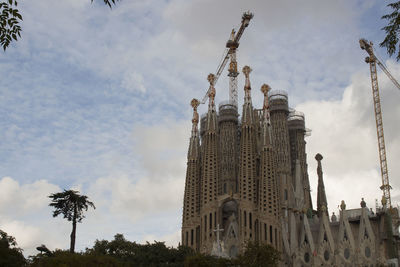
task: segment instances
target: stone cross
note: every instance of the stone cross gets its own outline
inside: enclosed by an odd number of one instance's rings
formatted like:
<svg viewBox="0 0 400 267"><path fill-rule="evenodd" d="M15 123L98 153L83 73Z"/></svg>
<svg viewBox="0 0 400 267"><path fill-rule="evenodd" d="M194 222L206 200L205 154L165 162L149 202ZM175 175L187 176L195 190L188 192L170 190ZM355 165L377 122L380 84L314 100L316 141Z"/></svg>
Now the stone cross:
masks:
<svg viewBox="0 0 400 267"><path fill-rule="evenodd" d="M225 230L220 228L219 229L219 224L217 224L217 228L214 230L212 231L216 232L217 236L217 244L219 252L221 252L221 246L220 244L219 233Z"/></svg>

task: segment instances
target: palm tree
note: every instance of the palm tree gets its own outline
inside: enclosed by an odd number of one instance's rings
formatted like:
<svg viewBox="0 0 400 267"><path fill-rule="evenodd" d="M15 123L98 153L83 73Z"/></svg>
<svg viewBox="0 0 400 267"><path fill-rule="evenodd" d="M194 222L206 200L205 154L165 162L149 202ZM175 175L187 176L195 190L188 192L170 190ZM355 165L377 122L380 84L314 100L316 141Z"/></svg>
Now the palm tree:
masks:
<svg viewBox="0 0 400 267"><path fill-rule="evenodd" d="M61 214L69 221L72 221L72 231L70 236L71 240L70 245L70 252L74 253L75 246L76 232L76 223L81 222L84 217L83 210L87 211L89 207L93 207L95 209L94 203L88 200L88 197L84 195L79 195L79 191L69 190L65 190L62 192L52 194L48 197L53 201L48 205L56 208L53 212L53 217L56 217Z"/></svg>

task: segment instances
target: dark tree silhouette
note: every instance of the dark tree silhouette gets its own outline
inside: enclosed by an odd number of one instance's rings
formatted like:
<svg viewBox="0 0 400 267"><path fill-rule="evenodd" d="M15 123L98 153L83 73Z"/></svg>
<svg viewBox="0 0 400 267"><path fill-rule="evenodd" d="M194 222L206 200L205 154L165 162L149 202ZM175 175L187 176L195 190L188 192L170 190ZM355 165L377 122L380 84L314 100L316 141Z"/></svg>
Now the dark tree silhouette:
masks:
<svg viewBox="0 0 400 267"><path fill-rule="evenodd" d="M70 245L70 252L74 253L75 248L76 232L76 226L77 222L81 222L84 217L83 211L87 211L89 207L93 207L95 210L95 206L93 202L89 201L87 196L83 195L79 195L79 191L69 190L65 190L59 193L55 193L49 196L53 201L48 205L56 208L53 212L53 217L56 217L61 214L69 221L72 221L72 231L70 236L71 240Z"/></svg>
<svg viewBox="0 0 400 267"><path fill-rule="evenodd" d="M17 9L18 3L16 0L8 0L4 1L0 1L0 45L5 51L12 41L17 41L18 38L21 38L21 33L22 29L19 23L23 21L22 16L19 12L18 7ZM114 6L119 0L103 0L105 5L109 6L111 9L113 4ZM93 2L93 0L90 1Z"/></svg>
<svg viewBox="0 0 400 267"><path fill-rule="evenodd" d="M26 261L22 253L22 249L20 249L17 245L17 243L14 237L10 236L5 232L1 230L0 231L0 266L14 267L25 266L26 262Z"/></svg>

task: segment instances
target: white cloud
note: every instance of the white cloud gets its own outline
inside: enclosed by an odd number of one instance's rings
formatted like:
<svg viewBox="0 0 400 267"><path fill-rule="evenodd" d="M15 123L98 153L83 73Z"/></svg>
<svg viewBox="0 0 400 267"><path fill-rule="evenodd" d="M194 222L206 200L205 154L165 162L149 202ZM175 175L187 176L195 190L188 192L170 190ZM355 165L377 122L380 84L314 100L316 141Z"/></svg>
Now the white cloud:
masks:
<svg viewBox="0 0 400 267"><path fill-rule="evenodd" d="M122 87L130 91L138 91L142 93L144 93L146 92L146 88L144 84L144 80L143 76L139 73L135 72L131 73L126 73L123 78L121 84Z"/></svg>
<svg viewBox="0 0 400 267"><path fill-rule="evenodd" d="M340 204L341 199L348 201L348 207L358 208L361 197L365 197L369 207L375 207L375 199L378 199L380 206L381 192L380 188L381 180L375 122L373 109L370 77L366 73L353 75L351 84L345 90L341 99L337 101L312 101L299 104L296 108L306 114L306 126L312 129L312 135L306 139L310 178L313 190L314 202L316 202L316 163L314 159L315 153L321 153L324 157L322 162L324 171L325 183L330 206L335 207ZM397 103L399 93L383 73L379 73L379 77L385 134L390 182L393 188L392 195L398 196L400 191L400 183L397 178L400 174L400 169L396 161L400 154L400 138L397 133L400 129L396 121L400 115L400 110ZM398 73L399 64L390 64L393 73Z"/></svg>
<svg viewBox="0 0 400 267"><path fill-rule="evenodd" d="M43 210L43 207L47 206L49 202L48 196L52 193L56 192L60 190L58 186L49 183L45 180L39 180L34 182L30 184L26 184L20 185L18 181L15 180L10 177L5 177L0 180L0 211L4 216L33 214L39 211Z"/></svg>
<svg viewBox="0 0 400 267"><path fill-rule="evenodd" d="M78 188L96 203L97 210L87 212L87 218L78 228L77 247L92 246L94 239L111 238L116 233L122 232L131 240L167 239L172 244L179 240L179 233L191 112L189 102L193 97L202 98L207 88L206 76L216 68L231 29L239 24L242 12L249 9L255 13L255 17L244 33L238 54L239 68L248 63L253 69L251 76L254 103L259 107L263 98L258 88L266 81L274 89L288 89L291 105L305 112L307 126L313 130L307 145L310 179L316 193L315 155L318 151L324 155L323 166L331 210L341 198L348 200L348 207L359 205L360 198L367 195L368 205L372 205L380 183L375 130L367 65L363 63L364 53L358 46L358 36L379 39L380 1L304 1L300 4L292 1L182 1L122 1L111 10L100 1L90 4L90 0L60 1L43 0L20 3L24 18L22 39L5 53L0 65L2 75L0 105L3 109L1 121L0 177L11 176L0 180L0 227L6 226L24 247L33 249L41 244L66 249L71 225L61 218L52 219L46 196L63 188ZM380 76L381 93L391 181L394 188L400 187L396 178L400 172L395 161L400 157L398 92L390 86L390 81ZM228 83L224 72L217 86L217 101L226 99ZM387 62L393 74L400 73L398 63ZM239 102L242 98L243 78L239 75ZM394 189L393 198L399 199L400 191ZM351 76L362 68L365 73ZM367 20L372 27L361 26ZM43 10L52 10L43 16ZM199 111L207 109L204 104Z"/></svg>

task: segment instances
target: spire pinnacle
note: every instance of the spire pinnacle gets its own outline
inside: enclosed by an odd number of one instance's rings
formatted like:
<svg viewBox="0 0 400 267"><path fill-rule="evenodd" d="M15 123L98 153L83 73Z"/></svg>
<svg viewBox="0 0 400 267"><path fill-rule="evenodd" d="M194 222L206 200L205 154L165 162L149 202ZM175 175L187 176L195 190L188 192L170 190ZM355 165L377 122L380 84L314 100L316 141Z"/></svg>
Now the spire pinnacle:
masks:
<svg viewBox="0 0 400 267"><path fill-rule="evenodd" d="M248 65L244 66L242 70L244 74L246 79L245 82L244 91L245 89L245 103L249 103L251 100L251 93L250 95L251 86L250 82L249 75L252 70Z"/></svg>
<svg viewBox="0 0 400 267"><path fill-rule="evenodd" d="M264 84L261 87L261 91L264 95L263 112L264 117L263 120L263 145L266 146L270 146L271 144L271 137L270 124L271 126L270 119L268 93L271 89L270 85Z"/></svg>
<svg viewBox="0 0 400 267"><path fill-rule="evenodd" d="M210 85L209 92L208 90L209 102L209 109L215 109L215 99L216 91L214 87L215 77L215 75L211 73L207 76L207 80L209 81Z"/></svg>
<svg viewBox="0 0 400 267"><path fill-rule="evenodd" d="M271 89L271 87L267 84L263 84L261 87L261 91L264 95L264 101L263 106L264 114L264 118L268 124L270 124L270 120L269 107L268 93Z"/></svg>
<svg viewBox="0 0 400 267"><path fill-rule="evenodd" d="M197 109L198 105L199 107L200 101L194 98L194 99L191 100L191 103L190 103L193 108L192 128L192 136L197 136L198 129L197 127L199 120L199 115L197 111Z"/></svg>
<svg viewBox="0 0 400 267"><path fill-rule="evenodd" d="M318 184L317 201L317 205L318 215L321 216L323 212L327 214L329 216L327 205L327 200L326 195L323 178L322 166L321 161L324 157L322 155L318 153L315 157L318 163L317 171L318 177Z"/></svg>

